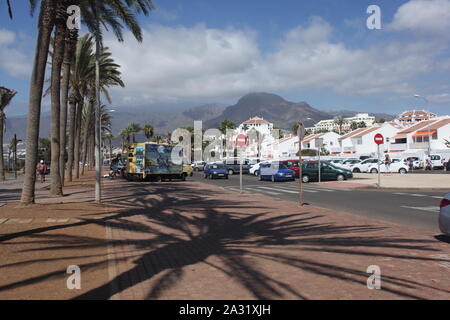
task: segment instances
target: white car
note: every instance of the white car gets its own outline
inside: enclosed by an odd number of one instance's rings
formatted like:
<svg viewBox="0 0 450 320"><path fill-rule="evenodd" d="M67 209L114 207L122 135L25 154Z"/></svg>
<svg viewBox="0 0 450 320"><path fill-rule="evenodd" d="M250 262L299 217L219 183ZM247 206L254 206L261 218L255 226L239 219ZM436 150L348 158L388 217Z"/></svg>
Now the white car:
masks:
<svg viewBox="0 0 450 320"><path fill-rule="evenodd" d="M352 166L361 162L361 160L357 159L347 159L342 162L342 164L336 165L340 168L348 170L352 171L351 170L351 166Z"/></svg>
<svg viewBox="0 0 450 320"><path fill-rule="evenodd" d="M376 158L369 158L357 163L356 163L353 165L352 165L350 170L355 173L366 172L368 172L369 167L373 164L377 164L378 159Z"/></svg>
<svg viewBox="0 0 450 320"><path fill-rule="evenodd" d="M344 165L344 161L346 160L340 159L332 159L334 160L330 160L330 163L337 167L342 168L346 167L344 168L348 169L349 167L348 165Z"/></svg>
<svg viewBox="0 0 450 320"><path fill-rule="evenodd" d="M260 163L253 164L249 170L249 173L253 175L258 176L260 171L259 168L260 170L260 165L266 162L258 162Z"/></svg>
<svg viewBox="0 0 450 320"><path fill-rule="evenodd" d="M447 193L441 201L440 204L439 225L441 232L447 235L450 235L450 193Z"/></svg>
<svg viewBox="0 0 450 320"><path fill-rule="evenodd" d="M404 174L408 173L409 169L408 165L406 165L402 159L393 159L390 161L392 161L390 165L389 173L399 173ZM378 166L376 162L375 164L371 164L368 169L369 174L370 173L378 173ZM380 172L383 173L387 173L388 171L384 163L384 161L380 161Z"/></svg>

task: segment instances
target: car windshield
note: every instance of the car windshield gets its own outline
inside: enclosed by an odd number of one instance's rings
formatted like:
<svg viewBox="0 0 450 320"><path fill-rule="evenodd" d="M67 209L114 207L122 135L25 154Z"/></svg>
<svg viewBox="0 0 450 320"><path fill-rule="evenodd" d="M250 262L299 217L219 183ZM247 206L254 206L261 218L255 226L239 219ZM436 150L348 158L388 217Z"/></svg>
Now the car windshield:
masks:
<svg viewBox="0 0 450 320"><path fill-rule="evenodd" d="M215 169L224 169L224 165L222 164L212 164L211 163L210 168Z"/></svg>

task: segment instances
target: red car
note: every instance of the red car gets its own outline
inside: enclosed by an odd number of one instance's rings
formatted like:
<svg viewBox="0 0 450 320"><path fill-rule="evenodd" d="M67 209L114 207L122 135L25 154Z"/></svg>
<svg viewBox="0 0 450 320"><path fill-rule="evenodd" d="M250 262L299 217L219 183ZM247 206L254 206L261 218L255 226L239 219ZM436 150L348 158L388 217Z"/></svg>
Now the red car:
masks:
<svg viewBox="0 0 450 320"><path fill-rule="evenodd" d="M298 159L296 160L284 160L279 162L283 164L287 167L295 172L295 177L298 178L299 176L299 161Z"/></svg>

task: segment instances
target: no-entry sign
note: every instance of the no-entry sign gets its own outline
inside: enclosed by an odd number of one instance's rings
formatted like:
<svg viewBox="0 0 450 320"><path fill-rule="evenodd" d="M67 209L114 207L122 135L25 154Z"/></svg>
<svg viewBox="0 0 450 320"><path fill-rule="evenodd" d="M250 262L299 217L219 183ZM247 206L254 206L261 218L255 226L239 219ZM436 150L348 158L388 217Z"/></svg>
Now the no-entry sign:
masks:
<svg viewBox="0 0 450 320"><path fill-rule="evenodd" d="M236 139L236 145L239 147L243 147L247 145L247 143L248 139L246 135L242 134L239 134Z"/></svg>
<svg viewBox="0 0 450 320"><path fill-rule="evenodd" d="M377 145L380 145L384 143L384 138L382 134L379 133L374 136L374 140Z"/></svg>

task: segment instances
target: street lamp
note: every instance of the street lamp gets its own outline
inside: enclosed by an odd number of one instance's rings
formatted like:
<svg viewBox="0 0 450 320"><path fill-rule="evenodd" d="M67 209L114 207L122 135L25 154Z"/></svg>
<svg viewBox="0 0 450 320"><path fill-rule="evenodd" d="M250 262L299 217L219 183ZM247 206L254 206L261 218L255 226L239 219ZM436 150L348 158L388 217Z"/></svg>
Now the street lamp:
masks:
<svg viewBox="0 0 450 320"><path fill-rule="evenodd" d="M419 99L423 99L424 100L426 104L425 107L428 113L428 119L432 118L431 117L431 113L429 109L429 101L424 97L418 94L414 94L414 97ZM430 129L430 125L428 125L428 155L430 158L431 154L431 144Z"/></svg>

